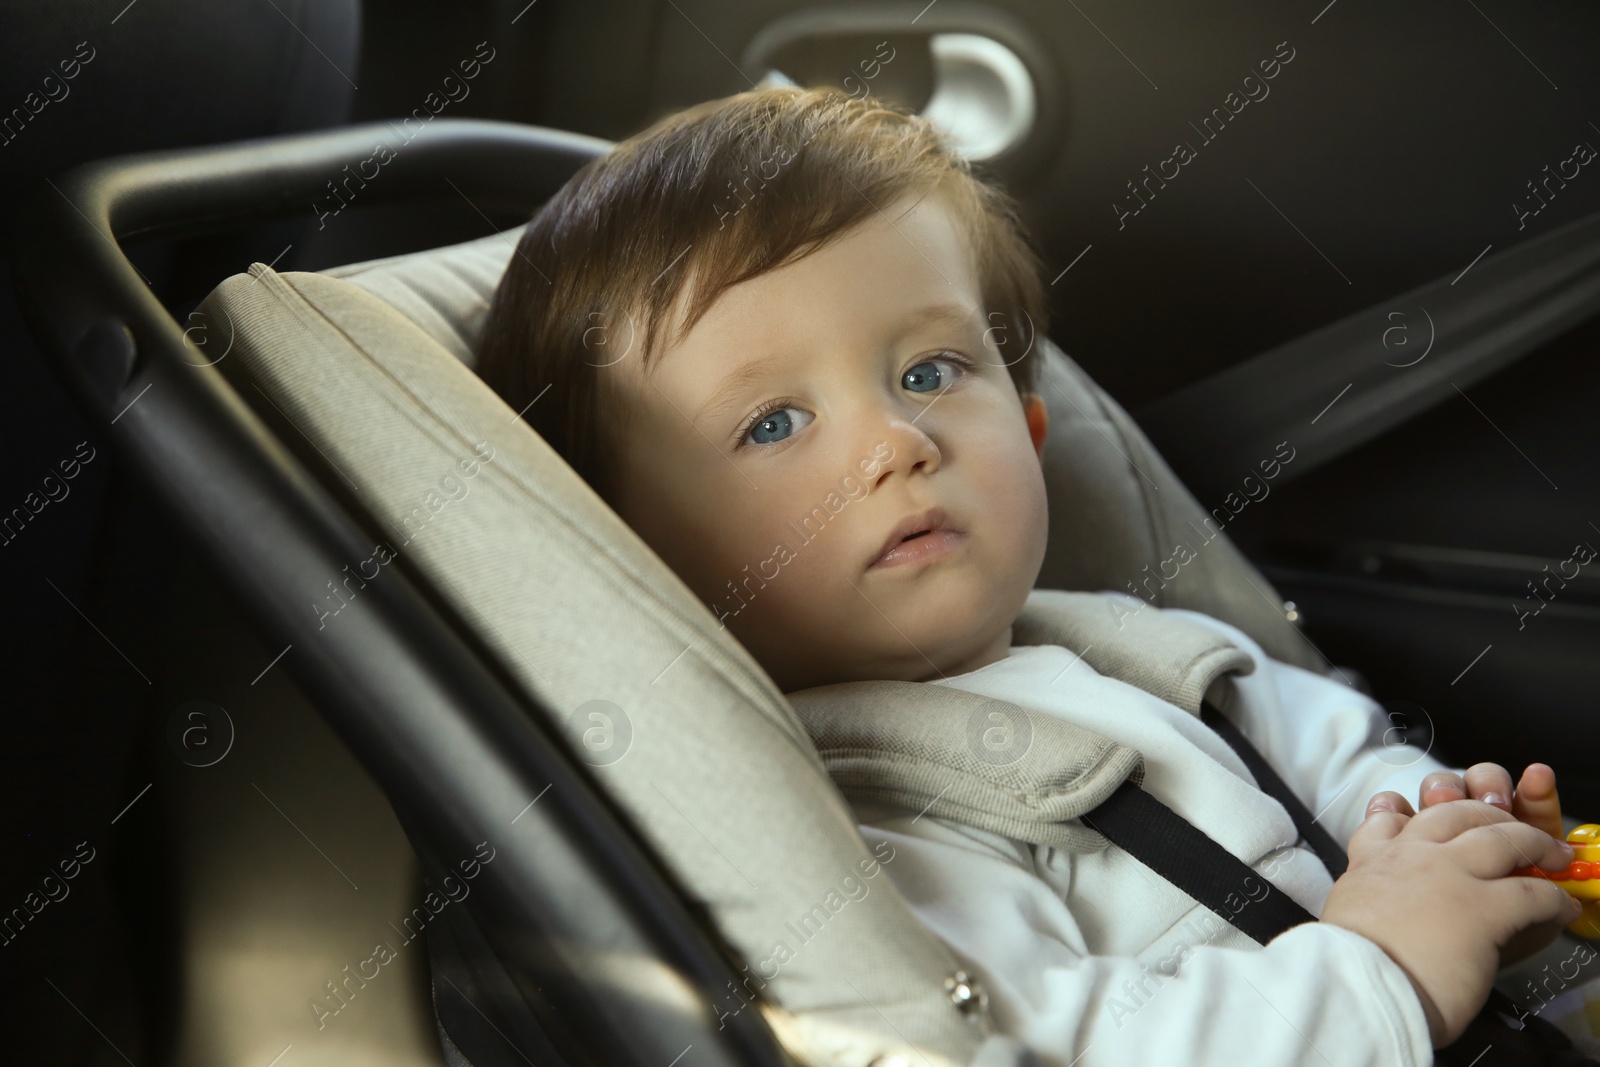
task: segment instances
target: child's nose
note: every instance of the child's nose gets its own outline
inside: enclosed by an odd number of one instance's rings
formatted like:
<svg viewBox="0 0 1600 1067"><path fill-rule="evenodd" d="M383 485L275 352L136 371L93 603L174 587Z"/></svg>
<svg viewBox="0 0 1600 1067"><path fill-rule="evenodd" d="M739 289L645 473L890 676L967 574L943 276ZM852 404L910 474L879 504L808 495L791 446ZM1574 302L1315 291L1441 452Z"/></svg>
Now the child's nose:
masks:
<svg viewBox="0 0 1600 1067"><path fill-rule="evenodd" d="M893 474L908 476L914 473L930 474L938 470L942 462L942 453L937 443L917 422L918 416L895 412L875 422L860 439L861 455L877 457L877 473L872 479L875 487L883 485Z"/></svg>

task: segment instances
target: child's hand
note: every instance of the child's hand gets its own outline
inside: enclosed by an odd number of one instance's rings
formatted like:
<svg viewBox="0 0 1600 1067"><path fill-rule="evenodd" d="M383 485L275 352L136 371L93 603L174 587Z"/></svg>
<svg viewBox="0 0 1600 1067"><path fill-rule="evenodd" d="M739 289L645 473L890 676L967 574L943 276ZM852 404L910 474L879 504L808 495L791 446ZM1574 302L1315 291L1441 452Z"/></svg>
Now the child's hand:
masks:
<svg viewBox="0 0 1600 1067"><path fill-rule="evenodd" d="M1464 777L1448 771L1436 772L1425 777L1419 788L1420 807L1424 809L1438 804L1466 799L1480 800L1510 813L1519 821L1543 830L1559 841L1564 839L1554 771L1549 766L1539 763L1528 765L1513 795L1510 774L1504 767L1491 763L1478 763L1467 769ZM1564 924L1556 921L1536 925L1523 930L1502 947L1500 965L1504 967L1523 961L1552 944L1560 935ZM1401 801L1394 808L1407 816L1413 814L1409 805ZM1530 859L1524 866L1534 866ZM1399 794L1390 794L1398 801Z"/></svg>
<svg viewBox="0 0 1600 1067"><path fill-rule="evenodd" d="M1500 765L1485 762L1476 764L1466 770L1464 777L1448 771L1436 772L1425 777L1419 789L1419 809L1425 809L1438 803L1466 799L1480 800L1511 813L1517 820L1539 828L1559 840L1565 838L1553 768L1541 763L1529 764L1513 794L1510 773Z"/></svg>
<svg viewBox="0 0 1600 1067"><path fill-rule="evenodd" d="M1443 1047L1458 1038L1487 998L1503 948L1522 931L1541 923L1573 921L1582 906L1549 880L1507 876L1513 868L1531 863L1548 870L1562 869L1571 861L1572 849L1544 831L1514 818L1509 812L1477 800L1436 804L1413 816L1408 801L1398 793L1384 791L1373 798L1364 821L1349 840L1349 867L1329 891L1320 920L1354 931L1379 945L1409 976L1426 1016L1434 1047Z"/></svg>

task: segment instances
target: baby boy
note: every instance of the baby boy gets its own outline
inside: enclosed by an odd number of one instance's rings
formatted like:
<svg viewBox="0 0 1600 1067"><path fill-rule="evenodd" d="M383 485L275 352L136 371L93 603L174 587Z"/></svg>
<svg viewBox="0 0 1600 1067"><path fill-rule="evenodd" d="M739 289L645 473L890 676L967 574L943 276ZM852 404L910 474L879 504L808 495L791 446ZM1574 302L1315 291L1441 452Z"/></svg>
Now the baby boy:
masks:
<svg viewBox="0 0 1600 1067"><path fill-rule="evenodd" d="M1285 847L1283 810L1240 774L1223 744L1190 714L1078 665L1058 646L1013 647L1013 624L1033 588L1046 552L1045 406L1037 391L1047 311L1039 267L1006 194L976 176L925 121L868 98L788 88L752 91L676 113L582 169L530 222L490 310L478 370L724 622L786 692L840 682L894 680L953 685L1057 713L1141 750L1147 789L1220 841L1235 832L1245 862L1301 865L1273 880L1319 917L1248 953L1224 941L1193 948L1181 979L1154 990L1138 963L1197 905L1116 848L1094 858L1054 854L939 820L856 812L898 844L894 881L920 915L986 978L1000 1018L1052 1063L1429 1063L1432 1049L1454 1042L1484 1002L1498 967L1549 943L1578 907L1554 884L1507 874L1521 864L1557 869L1569 862L1550 768L1533 764L1515 789L1503 767L1479 763L1460 776L1421 754L1404 768L1378 762L1363 740L1370 703L1337 682L1271 660L1242 631L1190 612L1252 654L1258 669L1239 684L1243 729L1349 849L1350 869L1335 883L1311 853Z"/></svg>

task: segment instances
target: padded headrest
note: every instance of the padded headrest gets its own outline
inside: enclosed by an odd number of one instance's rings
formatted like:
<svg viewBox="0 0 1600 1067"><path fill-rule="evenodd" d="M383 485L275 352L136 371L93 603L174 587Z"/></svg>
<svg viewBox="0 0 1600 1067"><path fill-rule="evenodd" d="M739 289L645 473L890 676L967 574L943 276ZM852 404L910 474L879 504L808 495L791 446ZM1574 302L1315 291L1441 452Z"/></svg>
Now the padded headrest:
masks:
<svg viewBox="0 0 1600 1067"><path fill-rule="evenodd" d="M321 273L351 282L390 304L468 367L476 367L476 345L484 327L491 300L523 231L519 226L481 239L426 251L395 256L327 269Z"/></svg>

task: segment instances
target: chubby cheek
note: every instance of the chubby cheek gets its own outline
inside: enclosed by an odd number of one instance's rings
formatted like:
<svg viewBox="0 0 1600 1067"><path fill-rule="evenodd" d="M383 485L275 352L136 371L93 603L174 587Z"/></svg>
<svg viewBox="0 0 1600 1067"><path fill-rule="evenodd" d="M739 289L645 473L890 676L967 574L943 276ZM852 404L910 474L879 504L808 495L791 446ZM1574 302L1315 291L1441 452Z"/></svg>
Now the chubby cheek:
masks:
<svg viewBox="0 0 1600 1067"><path fill-rule="evenodd" d="M707 603L724 603L731 609L739 607L742 598L749 600L747 589L760 589L763 572L771 574L777 562L767 562L772 553L772 545L763 545L724 508L707 507L690 510L680 515L675 537L674 568Z"/></svg>
<svg viewBox="0 0 1600 1067"><path fill-rule="evenodd" d="M752 566L743 574L760 576L762 583L752 582L750 588L772 608L780 607L787 613L804 612L815 596L807 597L807 590L814 591L830 578L827 556L839 538L832 522L818 534L812 532L808 542L800 507L786 508L780 504L767 504L759 509L750 509L729 519L739 524L737 558ZM763 618L768 611L756 612L757 604L752 602L752 614ZM830 575L837 582L837 573Z"/></svg>
<svg viewBox="0 0 1600 1067"><path fill-rule="evenodd" d="M671 470L673 456L664 455L656 459L638 461L629 470L623 492L613 506L623 519L701 599L710 601L727 594L726 583L739 577L740 567L755 560L742 554L737 531L725 520L726 508L700 484L684 484Z"/></svg>
<svg viewBox="0 0 1600 1067"><path fill-rule="evenodd" d="M719 587L728 606L739 610L738 620L728 623L752 649L787 649L795 655L824 644L850 626L850 612L865 605L847 582L852 579L851 561L860 533L849 528L851 504L819 530L803 528L804 509L770 505L765 511L739 516L744 525L743 548L728 561L740 600L724 584Z"/></svg>
<svg viewBox="0 0 1600 1067"><path fill-rule="evenodd" d="M636 530L647 524L654 532L645 539L700 598L727 611L736 610L761 587L764 575L770 576L779 566L770 529L782 523L756 511L752 489L720 484L714 475L675 481L671 492L640 493L626 518Z"/></svg>
<svg viewBox="0 0 1600 1067"><path fill-rule="evenodd" d="M1044 475L1037 454L1025 438L1020 444L1010 438L992 443L981 465L986 475L977 482L983 497L982 513L988 541L991 565L1025 574L1030 587L1043 561L1048 541L1048 513ZM996 572L995 580L1003 580L1006 575Z"/></svg>

